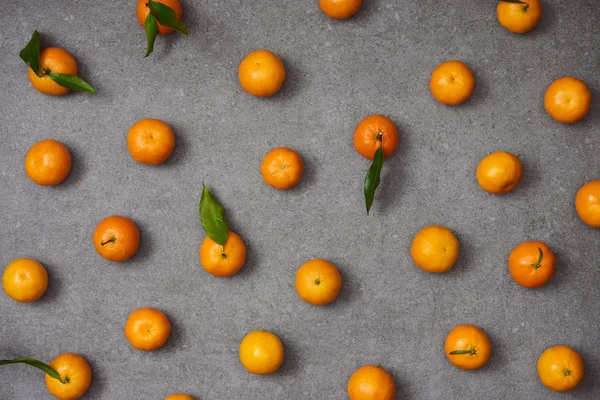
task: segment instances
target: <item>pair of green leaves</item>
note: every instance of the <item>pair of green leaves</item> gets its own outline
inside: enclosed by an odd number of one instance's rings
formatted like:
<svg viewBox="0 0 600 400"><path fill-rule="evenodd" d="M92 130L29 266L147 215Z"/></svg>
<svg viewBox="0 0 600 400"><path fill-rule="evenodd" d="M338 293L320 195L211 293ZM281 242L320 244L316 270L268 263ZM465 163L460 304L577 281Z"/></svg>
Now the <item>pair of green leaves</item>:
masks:
<svg viewBox="0 0 600 400"><path fill-rule="evenodd" d="M224 246L227 240L229 229L228 225L223 214L223 207L213 196L209 189L204 184L199 207L200 211L200 218L204 229L208 237L222 246Z"/></svg>
<svg viewBox="0 0 600 400"><path fill-rule="evenodd" d="M374 199L375 192L380 183L380 176L382 169L384 161L384 155L382 146L381 144L377 150L376 150L372 164L369 169L365 178L364 183L364 192L366 204L367 215L369 215L370 210L373 203Z"/></svg>
<svg viewBox="0 0 600 400"><path fill-rule="evenodd" d="M3 365L22 363L35 367L41 370L53 378L58 380L63 383L65 383L60 377L58 372L48 365L42 362L32 358L17 358L10 360L0 360L0 366Z"/></svg>
<svg viewBox="0 0 600 400"><path fill-rule="evenodd" d="M147 39L147 51L145 57L147 57L152 53L155 40L158 34L158 24L167 27L172 28L181 32L187 36L189 33L185 26L178 18L175 11L166 5L152 0L148 0L147 5L150 11L145 20L145 27Z"/></svg>
<svg viewBox="0 0 600 400"><path fill-rule="evenodd" d="M40 48L41 38L39 32L35 30L29 43L23 48L19 54L20 58L31 68L38 77L42 77L43 75L47 75L55 82L61 86L74 91L79 91L92 93L96 93L96 90L86 82L80 78L74 75L58 73L55 73L47 69L47 70L42 71L40 65Z"/></svg>

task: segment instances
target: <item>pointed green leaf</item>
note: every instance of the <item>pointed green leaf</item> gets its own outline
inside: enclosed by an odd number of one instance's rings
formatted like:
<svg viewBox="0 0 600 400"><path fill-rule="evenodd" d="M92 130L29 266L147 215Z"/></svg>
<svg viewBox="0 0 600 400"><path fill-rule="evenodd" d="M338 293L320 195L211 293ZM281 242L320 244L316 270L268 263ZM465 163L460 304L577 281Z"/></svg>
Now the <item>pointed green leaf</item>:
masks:
<svg viewBox="0 0 600 400"><path fill-rule="evenodd" d="M166 5L152 0L148 0L148 6L150 10L150 14L154 16L160 25L178 30L187 36L189 33L187 29L184 24L180 22L174 10Z"/></svg>
<svg viewBox="0 0 600 400"><path fill-rule="evenodd" d="M39 61L40 55L40 42L41 40L39 32L35 30L30 41L28 43L25 48L22 49L19 54L20 58L35 72L38 77L42 76L40 69L40 65Z"/></svg>
<svg viewBox="0 0 600 400"><path fill-rule="evenodd" d="M366 202L366 206L367 214L368 215L373 202L374 198L375 191L380 183L380 175L383 165L384 159L384 155L383 150L381 145L376 151L374 157L373 162L366 175L364 183L364 193Z"/></svg>
<svg viewBox="0 0 600 400"><path fill-rule="evenodd" d="M55 73L51 73L47 75L55 82L59 85L74 91L90 92L95 94L96 90L90 85L86 82L80 78L74 75L66 74Z"/></svg>
<svg viewBox="0 0 600 400"><path fill-rule="evenodd" d="M215 200L208 188L203 185L203 190L200 202L200 216L203 227L208 237L217 243L223 246L225 245L228 236L229 228L223 214L223 208L220 203Z"/></svg>
<svg viewBox="0 0 600 400"><path fill-rule="evenodd" d="M149 13L145 21L145 27L147 39L147 51L145 57L148 57L152 53L155 40L157 36L158 32L158 25L155 17L154 17Z"/></svg>
<svg viewBox="0 0 600 400"><path fill-rule="evenodd" d="M22 363L35 367L43 371L50 376L62 382L62 381L58 372L48 365L42 362L32 358L17 358L10 360L0 360L0 366L3 365Z"/></svg>

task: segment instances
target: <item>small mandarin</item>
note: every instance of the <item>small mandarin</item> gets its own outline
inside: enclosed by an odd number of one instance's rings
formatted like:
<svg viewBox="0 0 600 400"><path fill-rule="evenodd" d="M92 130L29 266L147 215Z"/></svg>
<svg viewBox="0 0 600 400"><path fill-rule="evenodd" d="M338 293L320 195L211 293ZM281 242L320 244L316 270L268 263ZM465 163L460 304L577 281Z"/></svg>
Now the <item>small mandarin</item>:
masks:
<svg viewBox="0 0 600 400"><path fill-rule="evenodd" d="M207 236L202 243L199 251L201 264L205 271L215 276L224 277L228 277L237 273L244 265L246 258L246 247L240 236L230 230L224 247L220 245Z"/></svg>
<svg viewBox="0 0 600 400"><path fill-rule="evenodd" d="M278 370L283 362L284 354L283 344L279 338L274 334L270 332L262 330L256 330L248 333L241 342L239 348L239 357L242 364L250 373L263 375L273 373Z"/></svg>
<svg viewBox="0 0 600 400"><path fill-rule="evenodd" d="M145 27L145 21L150 11L147 5L148 1L146 0L138 0L136 7L136 14L138 21L142 27ZM163 4L175 11L178 20L181 20L183 15L183 10L181 4L179 0L153 0ZM164 26L158 23L158 33L162 34L166 34L170 33L174 31L174 29L169 27Z"/></svg>
<svg viewBox="0 0 600 400"><path fill-rule="evenodd" d="M173 394L165 398L165 400L194 400L194 399L191 395L185 394Z"/></svg>
<svg viewBox="0 0 600 400"><path fill-rule="evenodd" d="M60 355L50 362L50 366L59 374L61 381L58 380L46 374L45 379L46 385L48 390L52 395L61 400L74 400L83 396L87 391L91 383L92 377L92 372L90 366L84 358L74 353L66 353Z"/></svg>
<svg viewBox="0 0 600 400"><path fill-rule="evenodd" d="M380 366L369 365L365 365L356 370L349 379L347 390L348 394L350 400L392 400L395 398L397 389L393 378L390 373L385 370Z"/></svg>
<svg viewBox="0 0 600 400"><path fill-rule="evenodd" d="M27 258L20 258L10 262L3 273L2 280L4 290L9 297L19 302L32 302L37 300L42 297L46 290L48 285L48 275L46 270L42 264L35 260Z"/></svg>
<svg viewBox="0 0 600 400"><path fill-rule="evenodd" d="M465 63L455 60L444 62L435 68L431 75L430 82L430 90L436 100L445 105L457 105L466 101L471 95L475 86L475 80L472 72Z"/></svg>
<svg viewBox="0 0 600 400"><path fill-rule="evenodd" d="M286 190L298 184L302 178L303 170L303 162L300 154L291 149L284 147L279 147L268 152L263 159L261 166L261 173L263 178L266 183L275 188L281 190Z"/></svg>
<svg viewBox="0 0 600 400"><path fill-rule="evenodd" d="M322 259L313 259L303 264L298 270L296 274L295 286L298 294L305 301L311 304L319 306L328 304L334 301L340 293L342 282L341 276L336 266Z"/></svg>
<svg viewBox="0 0 600 400"><path fill-rule="evenodd" d="M48 139L35 143L26 154L24 166L26 173L31 180L39 185L46 186L56 185L62 183L69 173L71 169L72 160L69 150L61 143L52 139Z"/></svg>
<svg viewBox="0 0 600 400"><path fill-rule="evenodd" d="M160 348L167 342L171 331L171 325L166 315L162 312L154 308L141 308L132 312L128 318L124 330L126 337L132 346L137 350L150 351Z"/></svg>
<svg viewBox="0 0 600 400"><path fill-rule="evenodd" d="M514 280L520 285L527 288L535 288L543 286L550 280L554 273L555 267L555 256L549 247L544 242L523 242L513 249L509 256L508 261L509 272Z"/></svg>
<svg viewBox="0 0 600 400"><path fill-rule="evenodd" d="M539 358L537 364L538 375L541 382L550 389L559 392L565 392L576 388L580 384L584 377L584 362L580 354L571 348L563 345L558 345L546 349Z"/></svg>
<svg viewBox="0 0 600 400"><path fill-rule="evenodd" d="M133 221L123 216L109 216L100 222L96 227L93 234L93 243L99 255L105 259L111 261L119 262L128 260L137 252L140 242L140 233L137 227Z"/></svg>
<svg viewBox="0 0 600 400"><path fill-rule="evenodd" d="M504 194L514 189L520 181L522 176L522 167L521 163L517 157L510 153L502 151L498 151L490 154L481 160L477 167L476 174L477 180L482 189L493 194Z"/></svg>
<svg viewBox="0 0 600 400"><path fill-rule="evenodd" d="M488 361L491 355L491 343L485 332L476 326L472 325L459 325L449 332L445 341L445 353L451 363L459 368L467 370L473 370L483 367Z"/></svg>
<svg viewBox="0 0 600 400"><path fill-rule="evenodd" d="M362 0L319 0L319 5L322 12L331 18L336 19L347 19L351 17L355 14L360 10L362 4Z"/></svg>
<svg viewBox="0 0 600 400"><path fill-rule="evenodd" d="M459 254L459 242L455 235L447 228L440 226L428 226L419 231L413 240L411 248L411 256L416 265L428 272L437 273L448 271L454 265L458 258Z"/></svg>
<svg viewBox="0 0 600 400"><path fill-rule="evenodd" d="M284 64L278 56L267 50L256 50L247 55L242 61L239 66L238 73L239 80L242 87L245 91L257 97L266 97L271 96L278 92L286 78L286 74Z"/></svg>
<svg viewBox="0 0 600 400"><path fill-rule="evenodd" d="M521 34L531 31L536 27L542 16L542 9L540 0L524 0L525 4L503 1L502 0L498 2L496 10L498 21L504 28L511 32Z"/></svg>
<svg viewBox="0 0 600 400"><path fill-rule="evenodd" d="M74 57L66 50L62 48L57 48L52 47L41 50L39 60L41 76L39 78L31 68L28 69L28 77L34 88L40 92L45 94L58 96L68 93L69 89L62 86L52 80L49 76L50 73L55 73L77 75L78 71L78 66Z"/></svg>
<svg viewBox="0 0 600 400"><path fill-rule="evenodd" d="M383 148L384 157L388 157L396 150L398 143L398 131L396 126L393 121L386 117L381 115L375 114L364 118L358 125L355 130L353 139L355 148L362 156L368 159L373 159L376 151L379 147Z"/></svg>
<svg viewBox="0 0 600 400"><path fill-rule="evenodd" d="M588 225L595 228L600 228L600 180L596 180L588 182L581 187L576 194L575 203L576 210L578 215L583 222Z"/></svg>
<svg viewBox="0 0 600 400"><path fill-rule="evenodd" d="M550 84L545 93L544 100L544 105L547 112L556 121L568 124L574 123L584 118L590 111L592 99L592 94L586 83L578 79L566 76L554 81Z"/></svg>
<svg viewBox="0 0 600 400"><path fill-rule="evenodd" d="M127 140L128 149L133 159L138 162L150 165L157 165L166 161L171 154L175 146L175 136L171 127L162 121L157 119L146 118L135 123L130 129L128 133Z"/></svg>

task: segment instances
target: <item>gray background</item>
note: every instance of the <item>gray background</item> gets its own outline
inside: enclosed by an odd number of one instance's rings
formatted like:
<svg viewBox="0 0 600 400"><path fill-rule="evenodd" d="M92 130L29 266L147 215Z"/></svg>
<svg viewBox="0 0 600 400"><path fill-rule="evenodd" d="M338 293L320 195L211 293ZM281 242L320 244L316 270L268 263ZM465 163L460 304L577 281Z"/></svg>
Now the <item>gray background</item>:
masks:
<svg viewBox="0 0 600 400"><path fill-rule="evenodd" d="M584 182L599 178L599 101L585 120L570 127L553 121L543 110L543 94L550 81L567 74L585 80L599 99L600 8L595 1L544 1L544 15L536 31L520 37L506 31L496 22L495 1L367 0L354 19L340 22L329 19L319 9L316 1L182 1L190 37L177 34L158 37L154 54L144 60L145 36L135 17L135 1L3 1L0 17L1 89L0 116L0 266L20 257L35 257L47 267L51 279L46 295L34 304L18 304L0 292L0 357L33 356L48 361L62 352L79 352L90 362L94 375L87 399L161 399L172 392L187 392L201 399L345 399L347 379L361 364L381 363L394 375L402 399L599 399L600 364L598 266L600 232L581 223L574 210L574 194ZM204 181L226 208L231 227L243 237L249 249L246 266L232 279L210 277L199 265L198 248L205 235L199 222L198 203ZM41 95L28 84L26 67L17 55L36 28L42 33L42 45L66 47L79 61L80 75L98 88L98 95L71 94L58 98ZM353 149L352 133L359 120L373 112L390 116L400 128L400 144L395 154L386 161L371 216L365 216L362 182L369 163ZM413 264L408 251L415 232L429 224L442 224L455 231L462 245L459 261L450 272L439 275L426 274ZM545 288L526 291L511 280L505 263L512 247L524 240L545 240L557 255L557 274ZM128 154L125 138L130 125L144 117L162 118L176 130L177 147L167 163L156 168L135 163ZM267 47L283 58L289 76L279 95L258 100L240 90L236 66L249 51ZM567 394L552 393L538 381L535 362L545 347L562 343L576 348L586 361L586 377L579 389ZM97 222L112 213L132 217L143 232L140 251L131 261L121 264L104 261L95 251L90 237ZM319 309L300 301L293 286L295 270L304 262L318 256L338 264L345 281L336 303ZM50 188L36 185L24 174L23 159L32 143L48 138L63 141L73 154L73 169L64 184ZM452 367L442 351L447 331L461 323L475 323L487 332L494 346L489 365L473 373ZM247 374L237 359L238 342L253 329L268 329L282 337L286 353L284 365L276 374L264 377ZM452 108L437 103L429 93L428 80L433 67L448 58L465 61L476 74L476 90L468 103ZM174 329L166 347L150 353L135 351L124 338L123 327L129 312L143 306L157 307L167 313ZM524 164L524 179L515 191L505 196L487 195L474 180L478 160L495 149L515 152ZM275 146L288 146L301 152L307 167L302 183L291 191L277 191L263 183L258 169L264 154ZM0 368L0 399L49 399L42 373L25 365Z"/></svg>

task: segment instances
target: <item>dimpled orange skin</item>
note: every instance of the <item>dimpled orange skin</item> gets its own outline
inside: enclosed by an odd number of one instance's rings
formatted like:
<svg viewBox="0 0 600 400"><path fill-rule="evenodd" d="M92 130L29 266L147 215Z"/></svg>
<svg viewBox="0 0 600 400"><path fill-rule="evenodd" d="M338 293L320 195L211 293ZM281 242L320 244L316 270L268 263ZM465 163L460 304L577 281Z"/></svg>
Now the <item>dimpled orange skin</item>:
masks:
<svg viewBox="0 0 600 400"><path fill-rule="evenodd" d="M21 258L11 261L7 266L2 277L3 288L7 295L18 302L32 302L41 298L47 289L48 283L48 275L46 270L43 265L34 259L25 258Z"/></svg>
<svg viewBox="0 0 600 400"><path fill-rule="evenodd" d="M165 400L194 400L194 399L191 395L185 394L173 394L165 398Z"/></svg>
<svg viewBox="0 0 600 400"><path fill-rule="evenodd" d="M154 308L141 308L132 312L128 318L124 330L126 337L134 349L145 351L151 351L162 347L168 340L171 330L171 325L166 315L162 312Z"/></svg>
<svg viewBox="0 0 600 400"><path fill-rule="evenodd" d="M362 4L362 0L319 0L319 5L321 9L325 14L331 18L338 19L347 19L351 17L355 14L360 10Z"/></svg>
<svg viewBox="0 0 600 400"><path fill-rule="evenodd" d="M268 97L273 95L279 91L285 80L286 74L284 64L278 56L267 50L256 50L247 55L239 65L238 76L242 88L247 92L257 97Z"/></svg>
<svg viewBox="0 0 600 400"><path fill-rule="evenodd" d="M145 164L152 165L157 165L166 161L171 154L175 146L175 136L173 131L170 126L160 120L147 118L137 122L130 128L127 138L127 143L130 154L135 161Z"/></svg>
<svg viewBox="0 0 600 400"><path fill-rule="evenodd" d="M60 355L50 362L50 366L57 371L63 381L68 378L68 382L63 383L56 379L46 374L45 379L46 385L48 390L52 395L61 400L74 400L83 396L89 388L92 378L92 372L90 366L84 358L74 353L65 353Z"/></svg>
<svg viewBox="0 0 600 400"><path fill-rule="evenodd" d="M136 14L138 21L141 26L145 28L145 21L150 11L146 5L148 1L146 0L139 0L136 7ZM179 0L155 0L156 2L161 3L169 7L174 10L177 16L180 21L183 15L183 10ZM158 27L158 32L161 34L167 34L173 32L175 29L163 26L159 22Z"/></svg>
<svg viewBox="0 0 600 400"><path fill-rule="evenodd" d="M69 150L61 143L52 139L48 139L35 143L26 154L24 166L26 172L29 178L34 182L43 186L50 186L62 183L69 173L71 169L72 161Z"/></svg>
<svg viewBox="0 0 600 400"><path fill-rule="evenodd" d="M544 105L547 112L552 118L559 122L569 124L577 122L585 117L589 112L592 100L592 94L585 82L568 76L565 76L554 81L550 84L545 93L544 101Z"/></svg>
<svg viewBox="0 0 600 400"><path fill-rule="evenodd" d="M413 240L411 248L411 256L416 265L428 272L435 273L439 273L447 271L454 265L458 258L459 254L459 242L455 235L447 228L440 226L428 226L419 231Z"/></svg>
<svg viewBox="0 0 600 400"><path fill-rule="evenodd" d="M377 149L382 145L383 149L384 157L388 157L396 150L398 143L398 131L396 126L393 121L386 117L381 115L375 114L364 118L357 126L354 133L354 145L359 154L368 159L373 159Z"/></svg>
<svg viewBox="0 0 600 400"><path fill-rule="evenodd" d="M297 292L302 299L307 302L314 305L320 306L328 304L334 301L340 293L342 283L342 279L338 269L334 264L322 259L314 259L305 263L297 270L295 284Z"/></svg>
<svg viewBox="0 0 600 400"><path fill-rule="evenodd" d="M119 262L128 260L136 253L139 247L140 239L140 233L137 227L133 221L123 216L109 216L98 224L93 233L93 243L99 255L105 259L111 261Z"/></svg>
<svg viewBox="0 0 600 400"><path fill-rule="evenodd" d="M350 400L394 400L396 393L396 386L392 376L381 367L372 365L365 365L356 370L349 379L347 391Z"/></svg>
<svg viewBox="0 0 600 400"><path fill-rule="evenodd" d="M537 369L539 378L544 385L550 389L559 392L568 391L574 389L580 384L584 377L585 372L583 359L575 350L563 345L558 345L546 349L539 358L537 364Z"/></svg>
<svg viewBox="0 0 600 400"><path fill-rule="evenodd" d="M491 355L491 343L485 332L476 326L472 325L459 325L449 332L445 341L445 353L452 364L459 368L467 370L473 370L483 367L488 361ZM474 354L469 353L465 354L450 354L450 352L464 350L473 351Z"/></svg>
<svg viewBox="0 0 600 400"><path fill-rule="evenodd" d="M475 86L475 80L472 72L465 63L455 60L444 62L435 68L431 75L430 82L430 89L435 99L441 103L447 105L457 105L466 101L471 95Z"/></svg>
<svg viewBox="0 0 600 400"><path fill-rule="evenodd" d="M207 236L202 243L200 247L200 262L205 271L215 276L222 277L229 277L237 273L244 265L246 258L246 247L240 236L230 230L224 247L220 245Z"/></svg>
<svg viewBox="0 0 600 400"><path fill-rule="evenodd" d="M40 71L43 77L38 77L34 71L30 68L28 70L28 77L34 88L42 93L57 96L67 94L69 90L53 81L47 74L51 72L64 74L77 75L78 67L76 60L66 49L50 47L40 51Z"/></svg>
<svg viewBox="0 0 600 400"><path fill-rule="evenodd" d="M527 288L535 288L543 286L552 278L555 268L555 256L549 247L544 242L538 242L532 241L530 242L524 242L515 247L510 254L508 260L509 271L513 279L520 285ZM543 255L541 262L538 263L540 256L540 249Z"/></svg>
<svg viewBox="0 0 600 400"><path fill-rule="evenodd" d="M582 221L589 226L596 228L600 228L600 180L596 180L585 183L577 192L575 200L575 205L577 213Z"/></svg>
<svg viewBox="0 0 600 400"><path fill-rule="evenodd" d="M279 338L274 334L270 332L262 330L256 330L248 333L241 342L239 348L239 357L242 364L250 373L262 375L271 374L278 370L283 362L284 354L283 344Z"/></svg>
<svg viewBox="0 0 600 400"><path fill-rule="evenodd" d="M281 190L286 190L298 184L302 177L304 168L302 158L300 154L291 149L284 147L279 147L268 152L263 159L261 166L261 173L263 178L266 183L275 188Z"/></svg>
<svg viewBox="0 0 600 400"><path fill-rule="evenodd" d="M511 32L521 34L528 32L534 29L540 20L542 15L542 9L540 0L523 0L526 4L515 3L499 1L496 10L498 22L506 29Z"/></svg>
<svg viewBox="0 0 600 400"><path fill-rule="evenodd" d="M478 165L476 172L477 180L482 189L493 194L504 194L514 189L518 184L522 177L522 165L519 159L514 155L510 153L502 151L492 153L482 159Z"/></svg>

